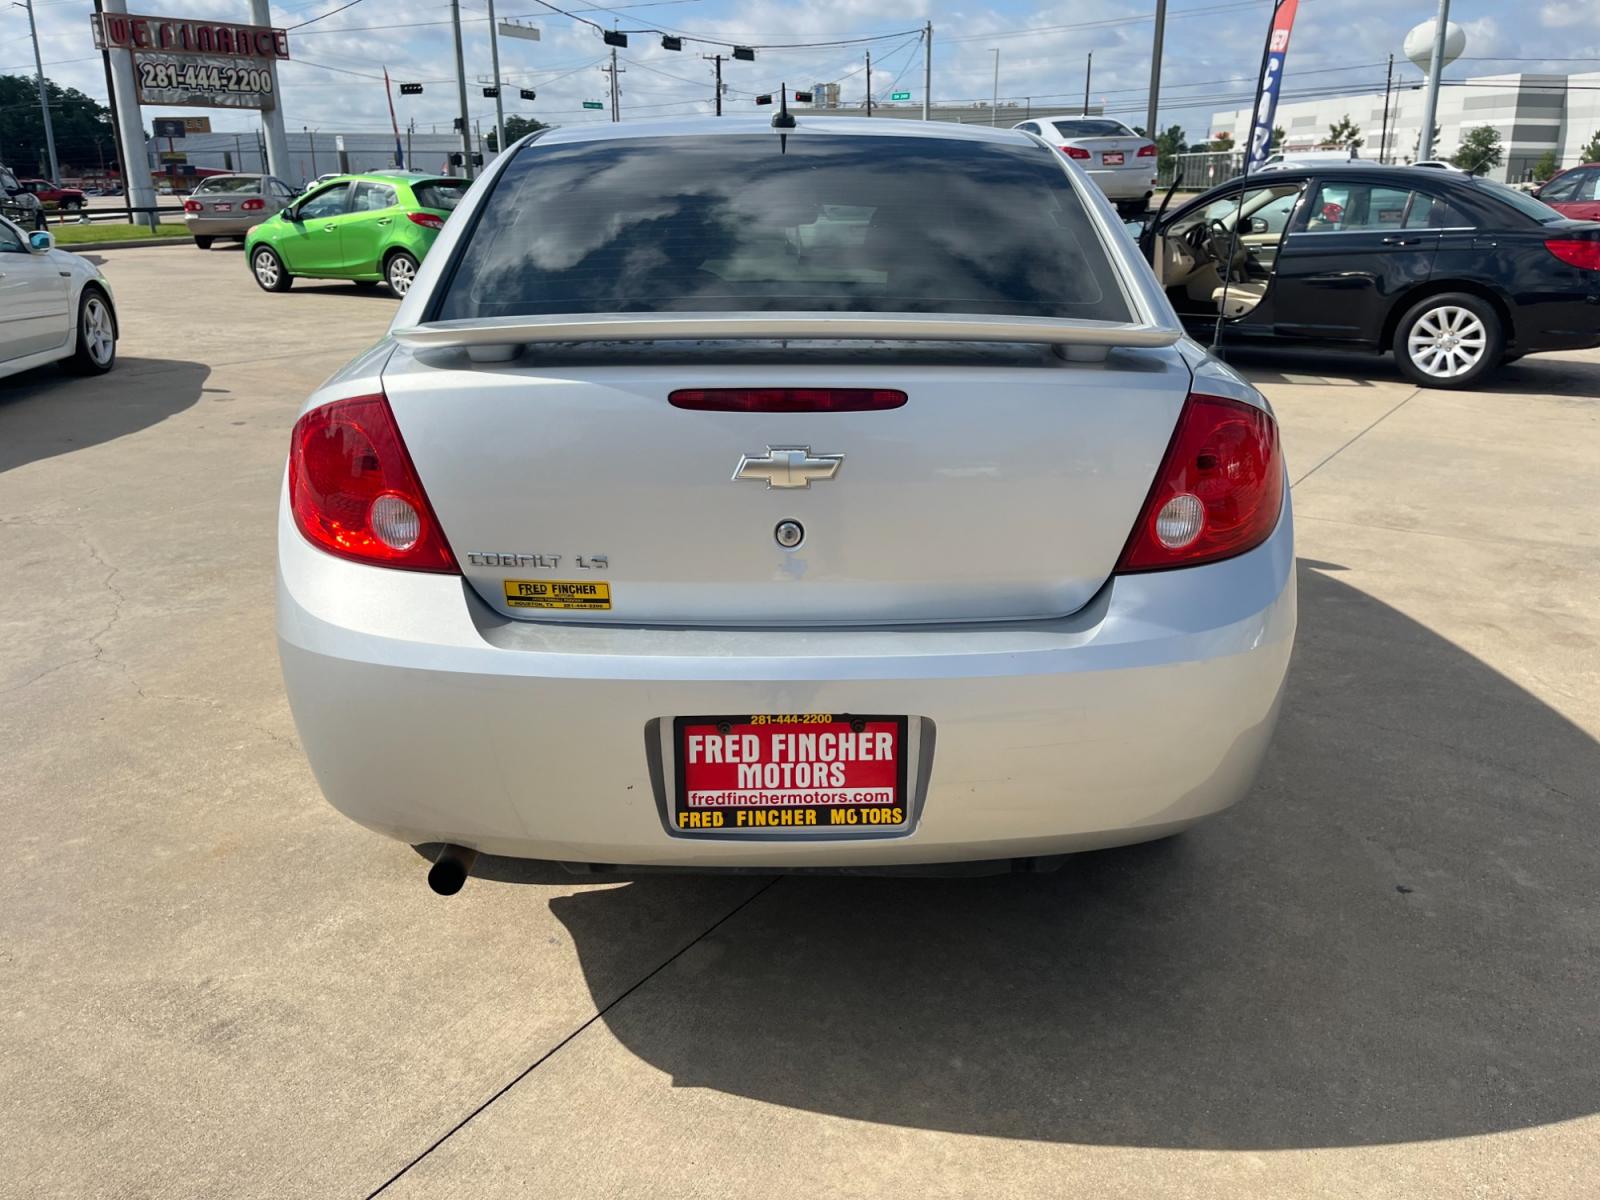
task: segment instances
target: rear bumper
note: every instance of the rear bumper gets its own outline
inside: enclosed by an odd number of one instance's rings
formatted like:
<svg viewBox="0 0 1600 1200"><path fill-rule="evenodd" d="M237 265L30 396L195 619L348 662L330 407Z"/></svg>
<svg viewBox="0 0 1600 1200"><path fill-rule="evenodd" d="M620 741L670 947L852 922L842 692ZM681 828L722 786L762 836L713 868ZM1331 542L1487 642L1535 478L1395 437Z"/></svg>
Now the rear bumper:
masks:
<svg viewBox="0 0 1600 1200"><path fill-rule="evenodd" d="M185 217L190 234L196 236L234 236L241 237L265 218L259 214L250 214L246 216L232 217Z"/></svg>
<svg viewBox="0 0 1600 1200"><path fill-rule="evenodd" d="M1151 161L1147 165L1127 166L1120 168L1098 168L1086 169L1086 174L1111 200L1130 200L1143 198L1154 193L1155 162Z"/></svg>
<svg viewBox="0 0 1600 1200"><path fill-rule="evenodd" d="M1292 519L1287 504L1279 528L1263 547L1227 562L1191 569L1114 578L1084 610L1068 618L990 626L817 630L646 629L508 621L489 610L458 578L371 568L335 559L309 546L280 511L278 625L284 680L302 742L327 799L352 820L408 842L454 841L489 853L589 863L722 867L861 866L952 862L1058 853L1138 841L1170 833L1237 801L1249 788L1273 730L1295 628ZM907 785L918 820L909 835L842 840L795 834L713 839L669 833L662 780L673 778L671 716L816 711L902 713L921 719L922 743Z"/></svg>

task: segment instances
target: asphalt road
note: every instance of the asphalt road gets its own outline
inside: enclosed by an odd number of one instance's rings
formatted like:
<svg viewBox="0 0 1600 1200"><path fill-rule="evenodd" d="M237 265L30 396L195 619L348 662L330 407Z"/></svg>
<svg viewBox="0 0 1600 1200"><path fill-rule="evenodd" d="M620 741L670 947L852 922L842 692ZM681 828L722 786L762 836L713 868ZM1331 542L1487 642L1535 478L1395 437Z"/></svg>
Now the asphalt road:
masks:
<svg viewBox="0 0 1600 1200"><path fill-rule="evenodd" d="M237 251L177 247L103 252L123 317L122 361L110 377L82 382L48 369L0 382L0 811L16 856L0 882L0 1190L17 1196L630 1196L1593 1197L1600 1172L1600 745L1600 353L1525 360L1478 393L1418 392L1382 363L1275 355L1243 364L1277 405L1290 457L1300 538L1301 631L1278 739L1251 800L1170 844L1083 856L1053 875L939 880L647 876L585 883L535 865L491 861L450 901L428 893L419 855L347 823L324 804L308 771L280 688L272 632L273 517L288 429L307 390L380 333L394 301L338 283L260 294Z"/></svg>

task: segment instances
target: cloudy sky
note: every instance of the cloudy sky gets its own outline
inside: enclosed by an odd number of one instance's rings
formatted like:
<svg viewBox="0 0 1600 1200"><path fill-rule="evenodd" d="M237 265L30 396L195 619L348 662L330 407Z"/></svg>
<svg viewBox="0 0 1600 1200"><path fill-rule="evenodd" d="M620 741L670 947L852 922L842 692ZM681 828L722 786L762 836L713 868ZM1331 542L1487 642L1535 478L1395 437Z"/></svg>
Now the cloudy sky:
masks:
<svg viewBox="0 0 1600 1200"><path fill-rule="evenodd" d="M874 96L903 89L922 99L922 49L917 31L925 19L934 22L933 99L939 103L988 102L998 49L1000 98L1043 111L1080 105L1086 54L1094 53L1091 99L1133 123L1144 122L1154 0L996 0L987 4L956 0L625 0L603 7L577 0L560 15L532 0L499 0L497 15L541 28L541 42L501 39L502 75L509 87L534 86L537 101L508 100L508 110L559 123L609 119L581 105L608 95L599 25L761 45L756 61L725 63L729 111L749 111L756 92L837 80L847 104L865 96L864 50L872 49ZM388 129L381 70L387 66L394 80L424 82L422 97L396 97L401 123L447 130L455 108L449 6L436 0L355 0L288 0L273 5L274 23L291 28L291 61L280 73L288 126L337 131ZM1207 136L1211 113L1248 104L1271 0L1170 0L1160 124L1181 123L1192 140ZM1421 76L1398 53L1406 29L1436 13L1435 0L1302 0L1285 82L1286 97L1382 90L1387 55L1401 57L1396 73L1413 82ZM1600 4L1593 0L1455 0L1450 16L1469 31L1467 52L1450 76L1516 71L1600 72ZM684 115L711 111L713 45L687 41L679 54L661 49L659 36L635 32L621 58L624 117ZM46 75L103 99L104 73L91 43L88 0L35 0ZM486 4L462 0L470 109L488 128L494 111L475 80L490 71ZM25 13L8 3L0 7L0 73L32 73ZM246 0L132 0L133 11L249 20ZM254 113L209 110L217 129L250 129ZM818 47L814 43L877 37L882 40Z"/></svg>

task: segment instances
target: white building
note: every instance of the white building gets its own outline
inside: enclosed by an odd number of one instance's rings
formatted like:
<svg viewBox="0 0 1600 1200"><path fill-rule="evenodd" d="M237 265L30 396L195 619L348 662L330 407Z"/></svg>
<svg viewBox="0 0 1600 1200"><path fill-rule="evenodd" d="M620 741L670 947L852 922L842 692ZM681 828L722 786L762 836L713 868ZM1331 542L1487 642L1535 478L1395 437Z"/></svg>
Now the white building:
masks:
<svg viewBox="0 0 1600 1200"><path fill-rule="evenodd" d="M1530 177L1533 167L1547 152L1554 151L1561 167L1581 162L1580 150L1600 129L1600 72L1580 75L1513 74L1478 77L1440 88L1436 119L1440 131L1433 150L1434 158L1448 158L1457 151L1467 130L1488 124L1500 132L1504 157L1503 165L1488 172L1491 178L1516 181ZM1309 149L1321 144L1331 128L1346 116L1361 129L1364 142L1359 153L1364 158L1406 163L1415 159L1425 99L1421 83L1408 83L1388 96L1388 138L1382 137L1385 109L1383 91L1279 104L1275 124L1285 129L1287 149ZM1249 137L1252 109L1214 113L1211 134L1230 129L1237 144L1243 146ZM1293 84L1292 65L1286 81Z"/></svg>

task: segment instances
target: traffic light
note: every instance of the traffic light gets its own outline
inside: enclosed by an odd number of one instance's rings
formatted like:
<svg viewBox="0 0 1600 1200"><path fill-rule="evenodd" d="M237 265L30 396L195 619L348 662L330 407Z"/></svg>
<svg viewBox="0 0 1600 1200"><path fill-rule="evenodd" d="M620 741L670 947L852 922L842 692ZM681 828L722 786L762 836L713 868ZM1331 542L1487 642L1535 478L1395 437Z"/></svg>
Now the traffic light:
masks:
<svg viewBox="0 0 1600 1200"><path fill-rule="evenodd" d="M773 102L773 98L772 94L759 94L755 96L754 103L757 105L769 105Z"/></svg>
<svg viewBox="0 0 1600 1200"><path fill-rule="evenodd" d="M399 92L403 95L418 95L423 93L423 85L420 83L401 83Z"/></svg>
<svg viewBox="0 0 1600 1200"><path fill-rule="evenodd" d="M756 56L753 48L736 46L732 50L731 57L736 60L753 61Z"/></svg>
<svg viewBox="0 0 1600 1200"><path fill-rule="evenodd" d="M612 30L602 30L604 44L625 48L628 46L628 38L626 34Z"/></svg>
<svg viewBox="0 0 1600 1200"><path fill-rule="evenodd" d="M453 131L458 133L463 131L463 118L458 116L452 119Z"/></svg>
<svg viewBox="0 0 1600 1200"><path fill-rule="evenodd" d="M472 156L473 165L480 167L483 165L484 159L482 153L474 152Z"/></svg>
<svg viewBox="0 0 1600 1200"><path fill-rule="evenodd" d="M485 98L498 98L500 90L498 86L487 86L482 88L482 93Z"/></svg>
<svg viewBox="0 0 1600 1200"><path fill-rule="evenodd" d="M809 104L813 102L814 97L812 92L808 91L795 91L794 98L797 103Z"/></svg>
<svg viewBox="0 0 1600 1200"><path fill-rule="evenodd" d="M532 101L536 99L536 90L528 88L522 88L520 91L520 97L524 100Z"/></svg>
<svg viewBox="0 0 1600 1200"><path fill-rule="evenodd" d="M682 51L682 38L677 36L663 35L661 43L662 49L673 51Z"/></svg>
<svg viewBox="0 0 1600 1200"><path fill-rule="evenodd" d="M464 157L462 151L450 152L449 159L450 164L454 167L460 167L464 165Z"/></svg>

